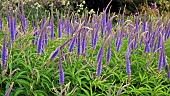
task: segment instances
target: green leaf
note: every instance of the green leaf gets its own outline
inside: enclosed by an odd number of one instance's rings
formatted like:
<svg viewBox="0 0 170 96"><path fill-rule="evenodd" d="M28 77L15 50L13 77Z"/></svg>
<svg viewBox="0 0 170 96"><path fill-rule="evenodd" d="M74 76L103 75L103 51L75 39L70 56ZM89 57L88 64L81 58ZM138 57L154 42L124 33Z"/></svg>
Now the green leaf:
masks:
<svg viewBox="0 0 170 96"><path fill-rule="evenodd" d="M49 79L50 78L43 74L39 74L42 76L43 79L43 77L49 81L50 82L52 81Z"/></svg>
<svg viewBox="0 0 170 96"><path fill-rule="evenodd" d="M41 90L36 90L32 93L35 94L38 96L47 96L49 95L45 92Z"/></svg>
<svg viewBox="0 0 170 96"><path fill-rule="evenodd" d="M23 88L17 88L15 93L14 96L18 96L19 94L24 93L24 92Z"/></svg>
<svg viewBox="0 0 170 96"><path fill-rule="evenodd" d="M15 83L21 84L25 86L30 86L30 83L27 81L23 79L18 79L14 81L17 82Z"/></svg>
<svg viewBox="0 0 170 96"><path fill-rule="evenodd" d="M87 96L90 96L89 92L83 88L81 87L80 86L81 90L83 90Z"/></svg>

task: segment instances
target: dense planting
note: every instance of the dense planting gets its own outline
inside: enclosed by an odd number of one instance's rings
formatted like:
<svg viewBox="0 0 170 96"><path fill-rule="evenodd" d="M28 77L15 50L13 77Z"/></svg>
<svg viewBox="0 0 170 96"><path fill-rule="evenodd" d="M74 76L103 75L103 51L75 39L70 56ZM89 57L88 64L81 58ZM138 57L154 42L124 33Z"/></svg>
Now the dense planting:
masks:
<svg viewBox="0 0 170 96"><path fill-rule="evenodd" d="M170 57L170 38L170 20L168 16L164 15L154 14L150 15L139 13L129 16L125 19L124 15L125 11L121 14L106 13L109 7L109 4L102 13L92 14L85 12L81 15L74 13L61 13L58 11L54 12L51 6L51 13L47 13L42 16L37 13L35 19L29 21L24 13L24 7L21 2L21 9L19 8L14 11L13 9L6 6L6 17L0 15L0 20L1 54L0 95L8 96L27 95L43 96L60 95L60 96L65 95L69 96L72 95L76 96L115 95L157 95L162 96L170 94L170 80L170 71L169 67ZM38 21L38 16L43 18Z"/></svg>

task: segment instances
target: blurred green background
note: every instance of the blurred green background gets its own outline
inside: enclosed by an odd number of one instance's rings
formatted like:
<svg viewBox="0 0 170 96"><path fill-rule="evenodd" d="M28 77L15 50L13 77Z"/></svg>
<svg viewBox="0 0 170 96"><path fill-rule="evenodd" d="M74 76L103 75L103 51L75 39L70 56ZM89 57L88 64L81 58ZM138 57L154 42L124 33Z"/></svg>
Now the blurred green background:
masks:
<svg viewBox="0 0 170 96"><path fill-rule="evenodd" d="M33 14L35 10L35 9L39 9L41 15L44 11L45 10L49 11L50 9L50 7L53 3L54 9L54 10L56 9L61 11L62 12L70 10L71 11L77 11L81 13L82 12L85 10L93 11L95 12L99 11L101 12L107 5L110 1L111 0L8 0L8 6L13 6L14 10L16 6L20 5L19 1L20 2L22 1L24 2L24 6L26 14L27 14L31 11ZM123 9L126 4L126 14L129 14L137 12L141 12L149 9L152 3L156 2L157 6L158 7L160 12L169 12L170 10L170 1L168 0L112 0L110 11L112 12L116 12L118 13L120 9ZM5 10L6 2L7 0L0 0L0 5L1 13L5 14Z"/></svg>

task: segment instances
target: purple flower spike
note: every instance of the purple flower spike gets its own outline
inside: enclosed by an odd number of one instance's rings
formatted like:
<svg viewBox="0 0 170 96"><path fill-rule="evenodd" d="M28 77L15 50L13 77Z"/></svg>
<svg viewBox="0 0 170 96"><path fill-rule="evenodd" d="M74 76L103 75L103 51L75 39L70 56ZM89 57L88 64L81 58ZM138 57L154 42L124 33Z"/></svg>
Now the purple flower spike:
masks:
<svg viewBox="0 0 170 96"><path fill-rule="evenodd" d="M102 17L102 27L105 27L106 25L106 12L104 10Z"/></svg>
<svg viewBox="0 0 170 96"><path fill-rule="evenodd" d="M73 38L72 42L70 43L69 50L67 51L72 52L72 50L73 50L76 39L77 38Z"/></svg>
<svg viewBox="0 0 170 96"><path fill-rule="evenodd" d="M126 57L125 55L126 61L126 73L128 76L129 77L130 77L131 71L130 66L130 62L129 58L130 54L130 49L132 41L130 42L129 42L126 52Z"/></svg>
<svg viewBox="0 0 170 96"><path fill-rule="evenodd" d="M4 96L9 96L10 93L13 87L14 83L13 81L12 84L11 83L10 87L7 91Z"/></svg>
<svg viewBox="0 0 170 96"><path fill-rule="evenodd" d="M41 53L43 44L42 45L43 41L42 43L43 39L43 36L41 35L38 40L37 49L37 55L39 55Z"/></svg>
<svg viewBox="0 0 170 96"><path fill-rule="evenodd" d="M45 41L44 39L44 44L47 45L48 43L48 35L46 30L44 37Z"/></svg>
<svg viewBox="0 0 170 96"><path fill-rule="evenodd" d="M146 11L144 15L144 20L142 22L142 32L145 32L146 30Z"/></svg>
<svg viewBox="0 0 170 96"><path fill-rule="evenodd" d="M51 25L50 32L51 32L50 35L52 41L54 38L54 25L53 18L51 18L50 27Z"/></svg>
<svg viewBox="0 0 170 96"><path fill-rule="evenodd" d="M59 76L60 74L59 79L60 86L62 86L64 82L64 71L61 67L59 70Z"/></svg>
<svg viewBox="0 0 170 96"><path fill-rule="evenodd" d="M82 38L82 53L84 53L86 49L86 33L85 30Z"/></svg>
<svg viewBox="0 0 170 96"><path fill-rule="evenodd" d="M94 50L96 47L97 42L98 38L98 31L96 31L94 36L92 37L94 37L92 43L93 41L92 46Z"/></svg>
<svg viewBox="0 0 170 96"><path fill-rule="evenodd" d="M61 55L60 53L59 62L59 82L60 86L62 86L64 82L64 71L62 67L62 60Z"/></svg>
<svg viewBox="0 0 170 96"><path fill-rule="evenodd" d="M97 63L96 77L98 78L100 76L102 69L102 63L103 53L103 49L105 45L105 40L101 47L98 53L97 58L98 60L97 61L98 65Z"/></svg>
<svg viewBox="0 0 170 96"><path fill-rule="evenodd" d="M150 47L149 40L146 39L144 35L144 33L142 33L142 39L143 39L145 43L145 46L144 53L148 52L147 53L151 52L150 51Z"/></svg>
<svg viewBox="0 0 170 96"><path fill-rule="evenodd" d="M26 25L27 22L25 17L24 14L21 14L21 20L22 32L25 32L26 27L27 23Z"/></svg>
<svg viewBox="0 0 170 96"><path fill-rule="evenodd" d="M166 60L166 56L164 52L163 54L163 67L166 68L166 62L167 64Z"/></svg>
<svg viewBox="0 0 170 96"><path fill-rule="evenodd" d="M20 18L21 20L22 32L25 32L25 30L27 27L27 21L24 14L24 6L22 1L21 3L21 14Z"/></svg>
<svg viewBox="0 0 170 96"><path fill-rule="evenodd" d="M2 65L1 65L3 69L6 68L7 65L6 64L7 53L6 44L6 36L5 34L4 39L2 49L2 56L1 54L2 61Z"/></svg>
<svg viewBox="0 0 170 96"><path fill-rule="evenodd" d="M53 53L52 52L49 59L52 60L55 58L59 51L60 50L62 50L65 45L72 40L72 38L68 40L58 48L57 47Z"/></svg>
<svg viewBox="0 0 170 96"><path fill-rule="evenodd" d="M62 38L62 22L60 21L58 21L58 38Z"/></svg>
<svg viewBox="0 0 170 96"><path fill-rule="evenodd" d="M109 43L107 52L106 59L106 66L108 66L110 61L111 56L111 52L110 43Z"/></svg>
<svg viewBox="0 0 170 96"><path fill-rule="evenodd" d="M32 35L36 38L32 40L32 43L36 45L37 45L38 39L37 35L38 37L38 31L34 31L36 32Z"/></svg>
<svg viewBox="0 0 170 96"><path fill-rule="evenodd" d="M163 37L161 35L161 43L160 54L158 62L158 69L160 72L160 70L163 66L165 69L166 65L166 56L164 50L164 46L165 48Z"/></svg>
<svg viewBox="0 0 170 96"><path fill-rule="evenodd" d="M158 67L159 72L162 67L163 57L163 53L161 52L159 57L158 66Z"/></svg>
<svg viewBox="0 0 170 96"><path fill-rule="evenodd" d="M10 22L10 38L13 42L14 41L15 35L14 22L13 17L11 15Z"/></svg>
<svg viewBox="0 0 170 96"><path fill-rule="evenodd" d="M130 65L130 61L128 56L126 56L126 74L129 75L131 74Z"/></svg>
<svg viewBox="0 0 170 96"><path fill-rule="evenodd" d="M16 31L17 28L16 27L17 17L15 17L13 22L14 32L14 37L18 36L17 35L17 29Z"/></svg>
<svg viewBox="0 0 170 96"><path fill-rule="evenodd" d="M81 44L80 39L80 32L78 33L77 42L77 55L79 56L81 53L81 46L80 42Z"/></svg>
<svg viewBox="0 0 170 96"><path fill-rule="evenodd" d="M96 75L97 79L100 75L102 70L102 60L99 60L98 62Z"/></svg>
<svg viewBox="0 0 170 96"><path fill-rule="evenodd" d="M0 13L0 30L2 30L2 15Z"/></svg>
<svg viewBox="0 0 170 96"><path fill-rule="evenodd" d="M58 47L50 56L50 60L54 59L55 57L58 53Z"/></svg>
<svg viewBox="0 0 170 96"><path fill-rule="evenodd" d="M168 71L167 78L170 79L170 68Z"/></svg>
<svg viewBox="0 0 170 96"><path fill-rule="evenodd" d="M54 34L55 36L54 31L54 21L53 8L53 4L51 7L51 13L50 26L51 26L50 31L50 37L52 41L54 38Z"/></svg>
<svg viewBox="0 0 170 96"><path fill-rule="evenodd" d="M45 16L43 16L40 27L40 29L42 29L46 21L45 18Z"/></svg>
<svg viewBox="0 0 170 96"><path fill-rule="evenodd" d="M98 52L97 56L96 61L99 61L100 57L102 54L102 47L101 47Z"/></svg>
<svg viewBox="0 0 170 96"><path fill-rule="evenodd" d="M158 51L159 53L162 43L162 39L160 35L158 38L157 49L158 47Z"/></svg>
<svg viewBox="0 0 170 96"><path fill-rule="evenodd" d="M10 26L10 21L8 9L8 0L6 0L6 18L8 25L9 28Z"/></svg>
<svg viewBox="0 0 170 96"><path fill-rule="evenodd" d="M122 44L122 37L118 37L118 41L116 42L117 44L116 52L119 52L121 44Z"/></svg>

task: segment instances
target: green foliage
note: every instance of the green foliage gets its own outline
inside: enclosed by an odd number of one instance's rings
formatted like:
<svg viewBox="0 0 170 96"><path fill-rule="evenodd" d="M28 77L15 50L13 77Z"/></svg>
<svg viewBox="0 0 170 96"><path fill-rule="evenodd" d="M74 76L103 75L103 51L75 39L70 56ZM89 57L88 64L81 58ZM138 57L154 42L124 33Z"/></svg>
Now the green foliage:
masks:
<svg viewBox="0 0 170 96"><path fill-rule="evenodd" d="M67 54L69 59L65 59L62 63L63 63L63 68L65 72L65 81L64 85L60 89L58 78L58 71L57 67L58 63L57 59L53 62L46 61L50 54L56 47L54 45L62 43L66 40L64 39L57 39L49 43L49 44L46 48L46 52L37 58L36 53L35 47L30 43L31 39L29 37L17 39L16 38L16 42L13 43L13 47L8 49L9 52L11 52L8 59L9 69L7 73L4 78L0 78L0 94L3 95L7 90L12 82L14 82L14 87L11 92L9 96L31 95L38 96L43 96L65 94L68 96L72 95L75 96L81 95L82 96L93 96L97 95L100 96L107 95L111 95L115 96L119 90L123 88L122 92L120 96L129 95L139 95L146 96L150 95L165 96L170 94L170 89L169 91L170 83L166 78L166 73L167 72L163 71L159 74L155 74L157 69L154 62L150 65L150 69L147 71L145 67L148 59L149 61L151 58L150 54L142 55L131 54L131 58L132 64L131 62L132 75L130 84L125 87L127 79L125 72L125 64L124 55L125 53L127 40L124 40L121 50L118 53L112 50L113 55L110 64L108 68L104 68L102 72L102 76L99 78L95 78L96 62L90 62L95 60L96 57L92 57L91 49L87 50L88 55L85 60L83 57L78 58L74 52ZM7 75L16 69L20 69L13 73L10 77ZM98 49L101 44L98 42L96 51L93 53L96 54ZM114 49L114 42L112 42L112 49ZM45 62L46 64L43 68L42 66ZM155 55L153 60L158 57ZM49 67L45 66L49 64L51 65ZM84 64L84 60L87 62ZM2 77L1 73L0 77ZM141 50L143 49L138 49Z"/></svg>
<svg viewBox="0 0 170 96"><path fill-rule="evenodd" d="M111 42L111 49L112 57L109 65L107 68L105 62L106 58L104 55L103 62L103 67L101 76L98 78L96 78L96 69L97 65L96 58L97 53L102 44L102 40L98 40L96 50L92 50L89 45L86 51L87 55L86 57L82 56L82 55L78 57L75 50L70 53L67 52L68 48L68 44L63 50L65 52L63 57L62 66L64 70L65 80L63 86L59 86L59 82L58 55L53 62L48 59L52 53L56 48L64 43L67 39L67 37L60 39L56 38L52 41L49 40L48 46L45 46L45 53L37 56L36 50L36 46L32 44L31 29L31 23L29 26L28 33L24 34L20 33L11 46L8 46L8 60L7 58L8 69L3 79L1 73L0 76L0 95L4 95L7 91L13 81L14 83L13 88L9 96L57 96L61 95L68 96L72 95L75 96L114 96L118 95L123 96L131 96L135 95L148 96L168 96L170 93L170 81L167 77L166 70L162 70L158 73L157 71L158 53L149 53L143 54L144 45L136 50L132 50L132 53L138 52L138 54L131 54L130 58L131 64L131 80L132 81L128 82L126 73L125 69L126 69L125 53L127 46L128 39L123 39L123 43L119 52L115 52L115 42ZM165 43L165 53L169 53L170 43L168 40ZM2 47L3 38L4 34L4 31L0 31L0 50ZM167 54L167 62L170 62L170 54ZM148 63L149 65L148 69L145 67ZM91 42L88 38L87 42ZM3 70L0 67L0 72ZM54 32L57 34L57 31ZM106 53L106 50L103 51ZM116 28L113 30L117 30ZM9 35L9 33L6 34Z"/></svg>

